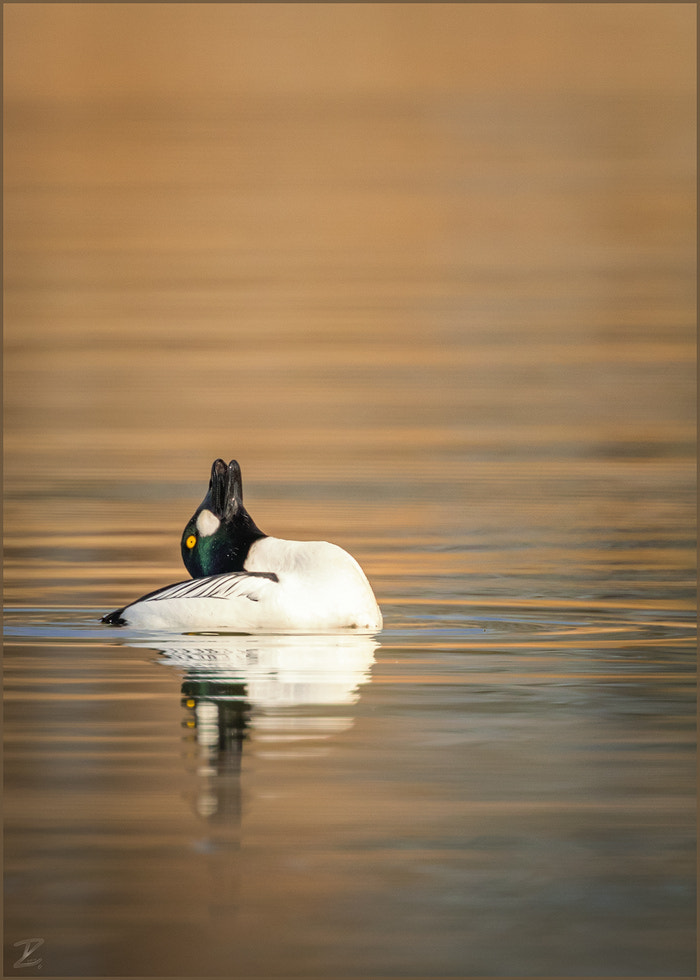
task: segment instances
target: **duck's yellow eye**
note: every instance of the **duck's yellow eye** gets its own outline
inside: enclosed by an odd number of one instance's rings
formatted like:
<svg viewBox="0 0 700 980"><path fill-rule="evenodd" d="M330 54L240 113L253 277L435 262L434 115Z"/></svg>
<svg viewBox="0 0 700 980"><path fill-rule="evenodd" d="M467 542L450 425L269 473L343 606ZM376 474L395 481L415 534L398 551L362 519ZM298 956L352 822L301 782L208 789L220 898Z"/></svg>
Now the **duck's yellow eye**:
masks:
<svg viewBox="0 0 700 980"><path fill-rule="evenodd" d="M195 547L197 539L194 535L190 535L186 540L185 544L188 549L191 549Z"/></svg>

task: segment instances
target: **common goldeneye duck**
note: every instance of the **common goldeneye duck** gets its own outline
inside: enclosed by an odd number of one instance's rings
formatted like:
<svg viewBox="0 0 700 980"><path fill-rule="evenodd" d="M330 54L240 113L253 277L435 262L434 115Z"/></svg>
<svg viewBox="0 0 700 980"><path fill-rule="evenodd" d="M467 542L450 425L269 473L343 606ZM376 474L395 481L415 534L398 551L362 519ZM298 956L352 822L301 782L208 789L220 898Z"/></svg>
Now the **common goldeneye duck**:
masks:
<svg viewBox="0 0 700 980"><path fill-rule="evenodd" d="M103 617L102 623L179 631L289 632L319 632L352 629L361 632L378 632L382 627L382 616L369 583L357 561L340 547L326 542L290 541L267 536L259 529L243 505L241 472L238 462L218 459L213 463L207 494L184 529L181 541L182 560L193 579L159 589Z"/></svg>

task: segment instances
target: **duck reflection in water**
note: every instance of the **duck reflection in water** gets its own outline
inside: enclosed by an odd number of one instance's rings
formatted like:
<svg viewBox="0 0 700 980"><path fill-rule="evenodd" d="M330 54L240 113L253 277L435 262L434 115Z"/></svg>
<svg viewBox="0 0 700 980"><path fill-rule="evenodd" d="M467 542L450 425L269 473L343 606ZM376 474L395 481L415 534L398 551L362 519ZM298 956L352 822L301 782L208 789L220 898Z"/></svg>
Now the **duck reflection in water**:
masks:
<svg viewBox="0 0 700 980"><path fill-rule="evenodd" d="M247 701L245 685L224 680L214 681L210 678L200 678L194 673L184 678L182 685L182 704L187 714L183 723L189 734L188 740L195 748L197 781L198 787L193 798L189 795L197 815L209 821L239 824L241 815L241 793L240 778L243 743L247 736L251 706Z"/></svg>
<svg viewBox="0 0 700 980"><path fill-rule="evenodd" d="M258 752L282 752L291 758L317 749L319 740L328 739L353 726L353 715L328 708L349 707L359 700L361 685L368 683L378 644L374 638L344 635L225 636L200 634L168 637L168 645L159 648L162 665L183 672L181 691L188 742L194 749L198 787L191 801L195 812L209 823L241 824L241 765L246 743L254 743ZM140 642L129 645L152 648L152 643Z"/></svg>

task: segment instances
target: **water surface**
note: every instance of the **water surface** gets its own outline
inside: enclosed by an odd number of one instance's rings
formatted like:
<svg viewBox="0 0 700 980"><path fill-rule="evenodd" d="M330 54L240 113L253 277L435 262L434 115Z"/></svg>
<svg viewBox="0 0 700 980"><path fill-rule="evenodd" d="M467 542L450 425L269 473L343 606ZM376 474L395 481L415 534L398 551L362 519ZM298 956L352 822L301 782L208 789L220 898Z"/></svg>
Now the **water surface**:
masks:
<svg viewBox="0 0 700 980"><path fill-rule="evenodd" d="M317 83L167 97L148 86L135 96L126 53L143 63L120 34L104 50L124 65L120 88L69 87L24 91L11 70L6 109L6 335L5 974L46 976L690 976L695 974L694 152L692 90L656 83L629 74L602 90L576 59L555 86L502 77L501 84L415 86L407 67L395 87L344 91ZM246 504L262 530L282 537L332 540L353 552L366 570L385 614L382 634L362 639L153 634L101 626L99 616L152 589L182 579L179 534L204 494L211 461L218 456L241 461ZM532 41L551 52L573 40L560 23L541 41L540 11L587 5L532 5ZM422 48L419 4L391 43L406 54ZM29 937L44 939L29 967L20 956Z"/></svg>

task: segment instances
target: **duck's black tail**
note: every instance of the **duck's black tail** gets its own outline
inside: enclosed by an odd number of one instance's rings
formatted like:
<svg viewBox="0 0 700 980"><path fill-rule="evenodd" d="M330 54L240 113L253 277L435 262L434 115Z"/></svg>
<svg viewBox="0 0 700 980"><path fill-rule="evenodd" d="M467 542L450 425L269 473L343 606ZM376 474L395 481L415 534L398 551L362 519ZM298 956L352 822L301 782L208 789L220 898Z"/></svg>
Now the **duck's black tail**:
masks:
<svg viewBox="0 0 700 980"><path fill-rule="evenodd" d="M125 607L123 607L108 614L101 618L102 623L113 625L126 625L126 620L122 617Z"/></svg>

